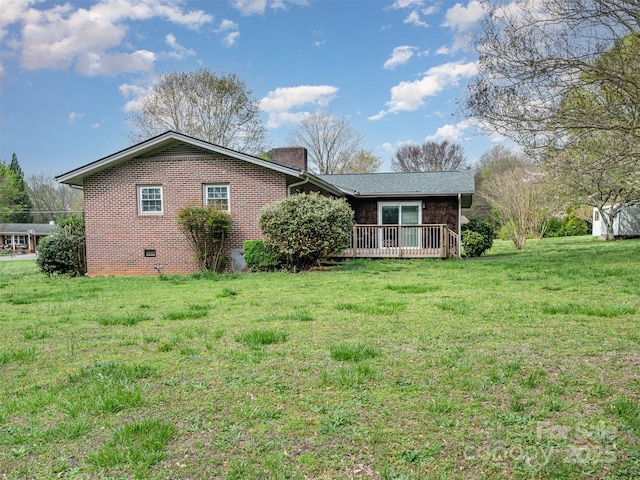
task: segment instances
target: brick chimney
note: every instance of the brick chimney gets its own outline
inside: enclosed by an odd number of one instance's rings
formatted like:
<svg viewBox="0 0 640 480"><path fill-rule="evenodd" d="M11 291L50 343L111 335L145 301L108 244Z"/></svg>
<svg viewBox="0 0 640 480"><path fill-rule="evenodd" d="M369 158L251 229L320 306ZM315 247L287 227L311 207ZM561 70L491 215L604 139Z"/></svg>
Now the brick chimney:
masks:
<svg viewBox="0 0 640 480"><path fill-rule="evenodd" d="M271 160L299 168L306 171L307 169L307 150L303 147L298 146L296 147L289 147L273 148L271 152Z"/></svg>

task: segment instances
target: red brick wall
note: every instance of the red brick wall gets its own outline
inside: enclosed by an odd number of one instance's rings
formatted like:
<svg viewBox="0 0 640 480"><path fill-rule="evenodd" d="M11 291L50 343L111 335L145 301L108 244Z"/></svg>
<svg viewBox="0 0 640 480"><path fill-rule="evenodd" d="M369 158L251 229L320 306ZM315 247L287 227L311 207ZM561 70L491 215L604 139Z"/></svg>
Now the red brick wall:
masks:
<svg viewBox="0 0 640 480"><path fill-rule="evenodd" d="M244 240L262 238L258 223L258 213L267 204L286 197L287 178L284 174L235 159L214 155L193 157L157 157L133 160L85 178L84 191L88 275L129 275L156 274L155 265L160 265L163 273L192 273L197 270L191 250L177 224L177 214L180 209L190 204L203 205L203 184L217 183L229 185L230 211L233 223L227 249L242 248ZM138 185L156 185L163 186L163 215L138 215ZM144 249L156 250L156 257L144 257Z"/></svg>

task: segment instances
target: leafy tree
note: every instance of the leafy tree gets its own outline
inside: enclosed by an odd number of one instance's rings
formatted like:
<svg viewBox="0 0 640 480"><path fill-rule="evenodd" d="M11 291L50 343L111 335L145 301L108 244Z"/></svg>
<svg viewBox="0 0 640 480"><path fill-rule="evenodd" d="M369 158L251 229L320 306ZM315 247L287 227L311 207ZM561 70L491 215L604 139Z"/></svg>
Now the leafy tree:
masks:
<svg viewBox="0 0 640 480"><path fill-rule="evenodd" d="M58 274L74 276L80 276L86 274L85 235L84 219L76 215L71 215L56 226L52 234L40 241L38 248L38 257L36 261L41 271L48 275Z"/></svg>
<svg viewBox="0 0 640 480"><path fill-rule="evenodd" d="M337 173L345 174L358 173L373 173L378 171L382 163L381 159L377 157L369 150L359 150L356 154L351 157Z"/></svg>
<svg viewBox="0 0 640 480"><path fill-rule="evenodd" d="M406 172L455 171L467 167L463 148L458 144L445 141L440 142L428 141L421 145L405 145L399 148L392 160L392 166L395 171Z"/></svg>
<svg viewBox="0 0 640 480"><path fill-rule="evenodd" d="M229 214L211 206L203 207L189 206L180 210L178 214L178 222L182 231L186 236L194 251L199 268L204 271L212 271L217 272L222 271L225 265L223 254L226 239L231 228L231 218Z"/></svg>
<svg viewBox="0 0 640 480"><path fill-rule="evenodd" d="M251 97L252 93L235 74L217 74L208 69L203 68L194 72L170 73L163 75L157 85L153 87L137 112L131 116L129 120L136 130L129 135L133 142L137 142L162 133L167 130L172 130L231 149L253 154L258 154L266 150L266 130L260 119L259 102Z"/></svg>
<svg viewBox="0 0 640 480"><path fill-rule="evenodd" d="M6 223L29 223L33 221L31 213L32 207L32 203L25 184L22 170L20 166L15 152L9 165L0 161L0 221Z"/></svg>
<svg viewBox="0 0 640 480"><path fill-rule="evenodd" d="M82 210L82 194L81 190L71 188L70 186L56 182L52 175L44 173L36 173L28 176L26 180L28 191L33 203L33 217L35 222L47 222L52 220L57 221L67 217L71 212Z"/></svg>
<svg viewBox="0 0 640 480"><path fill-rule="evenodd" d="M600 81L588 72L582 75L585 84L576 86L567 92L560 105L560 115L608 118L610 123L609 130L599 130L581 127L568 130L566 141L562 149L550 150L546 158L546 165L567 197L577 203L587 203L598 209L607 229L606 240L614 240L614 219L625 207L640 202L640 151L638 147L640 140L640 126L629 131L628 126L637 124L640 117L640 105L630 103L618 85ZM617 42L611 50L594 62L603 69L616 70L619 78L640 88L640 34L628 36Z"/></svg>
<svg viewBox="0 0 640 480"><path fill-rule="evenodd" d="M371 159L366 160L370 153L359 149L363 136L353 129L347 117L339 118L328 115L317 113L309 116L300 123L298 128L288 135L287 142L291 145L299 145L307 148L310 168L316 174L356 173L360 162L368 172L375 161ZM357 156L361 154L366 161L362 163Z"/></svg>
<svg viewBox="0 0 640 480"><path fill-rule="evenodd" d="M288 265L293 271L304 270L318 263L321 258L343 250L349 246L354 214L346 200L323 196L316 193L294 195L266 206L261 212L259 218L259 225L266 239L267 245L286 256Z"/></svg>
<svg viewBox="0 0 640 480"><path fill-rule="evenodd" d="M640 49L639 41L640 15L637 0L538 0L534 9L527 0L494 3L476 42L479 58L479 74L469 88L465 105L467 113L491 129L514 140L545 158L545 165L570 202L588 203L599 209L603 220L612 228L612 218L626 205L640 201L640 153L637 147L640 143ZM612 229L608 227L608 238L613 238Z"/></svg>

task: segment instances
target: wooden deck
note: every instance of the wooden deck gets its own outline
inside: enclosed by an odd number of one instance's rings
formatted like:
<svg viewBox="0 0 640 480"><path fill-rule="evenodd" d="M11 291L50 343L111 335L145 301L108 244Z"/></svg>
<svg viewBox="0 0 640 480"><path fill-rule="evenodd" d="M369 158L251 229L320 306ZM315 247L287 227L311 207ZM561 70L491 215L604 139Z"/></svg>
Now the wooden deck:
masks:
<svg viewBox="0 0 640 480"><path fill-rule="evenodd" d="M457 233L449 229L447 225L420 225L412 226L390 225L354 225L351 237L351 246L336 256L346 258L436 258L459 257L459 237Z"/></svg>

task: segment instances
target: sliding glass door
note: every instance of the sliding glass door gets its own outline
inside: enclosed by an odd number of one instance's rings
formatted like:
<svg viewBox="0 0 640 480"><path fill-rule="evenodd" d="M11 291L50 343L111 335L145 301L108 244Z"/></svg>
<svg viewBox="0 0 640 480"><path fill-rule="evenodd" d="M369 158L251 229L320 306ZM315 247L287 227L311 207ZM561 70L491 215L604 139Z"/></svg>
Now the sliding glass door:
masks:
<svg viewBox="0 0 640 480"><path fill-rule="evenodd" d="M379 216L382 225L398 225L404 227L400 229L401 235L398 240L397 230L387 229L382 229L383 238L381 240L382 246L395 247L400 246L410 248L420 248L420 228L418 227L421 223L420 203L379 203ZM412 229L411 226L417 226Z"/></svg>

